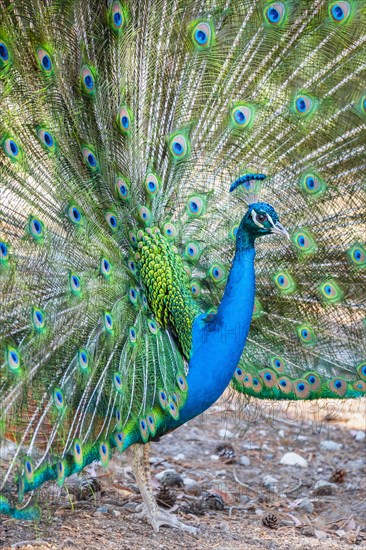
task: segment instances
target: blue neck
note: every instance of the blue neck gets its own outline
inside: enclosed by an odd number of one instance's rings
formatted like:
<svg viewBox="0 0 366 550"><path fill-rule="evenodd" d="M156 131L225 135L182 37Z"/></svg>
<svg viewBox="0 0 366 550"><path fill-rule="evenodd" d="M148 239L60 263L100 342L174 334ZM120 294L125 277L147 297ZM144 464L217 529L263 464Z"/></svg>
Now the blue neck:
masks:
<svg viewBox="0 0 366 550"><path fill-rule="evenodd" d="M194 321L192 333L192 349L187 380L188 384L188 398L180 414L179 424L182 424L206 410L219 398L228 386L242 354L250 326L254 304L255 290L255 281L254 260L255 256L254 241L240 226L238 233L236 252L223 297L217 313L211 321L205 321L206 315L201 315Z"/></svg>

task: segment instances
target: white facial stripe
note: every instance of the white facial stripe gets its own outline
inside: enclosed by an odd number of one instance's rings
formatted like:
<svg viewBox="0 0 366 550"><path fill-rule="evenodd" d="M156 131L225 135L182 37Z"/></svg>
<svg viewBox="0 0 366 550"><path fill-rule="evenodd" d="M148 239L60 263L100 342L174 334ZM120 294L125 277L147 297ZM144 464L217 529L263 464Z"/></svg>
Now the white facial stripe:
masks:
<svg viewBox="0 0 366 550"><path fill-rule="evenodd" d="M265 228L264 227L257 219L256 213L253 209L251 212L251 215L254 223L261 228Z"/></svg>
<svg viewBox="0 0 366 550"><path fill-rule="evenodd" d="M273 227L276 225L274 224L273 220L269 214L267 214L267 217Z"/></svg>

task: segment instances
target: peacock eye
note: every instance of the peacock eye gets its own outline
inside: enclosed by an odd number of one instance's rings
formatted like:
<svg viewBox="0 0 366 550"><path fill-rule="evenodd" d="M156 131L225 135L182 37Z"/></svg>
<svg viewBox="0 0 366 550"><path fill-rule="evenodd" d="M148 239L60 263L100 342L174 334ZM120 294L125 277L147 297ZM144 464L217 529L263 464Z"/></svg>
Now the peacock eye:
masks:
<svg viewBox="0 0 366 550"><path fill-rule="evenodd" d="M260 214L257 214L257 219L260 223L264 223L268 219L267 214L262 213L258 213Z"/></svg>

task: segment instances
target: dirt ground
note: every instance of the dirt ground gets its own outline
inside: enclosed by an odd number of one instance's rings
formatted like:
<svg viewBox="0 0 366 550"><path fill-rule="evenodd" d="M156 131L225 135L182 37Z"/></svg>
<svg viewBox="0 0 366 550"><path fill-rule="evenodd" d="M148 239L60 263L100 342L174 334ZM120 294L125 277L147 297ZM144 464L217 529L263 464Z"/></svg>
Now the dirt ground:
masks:
<svg viewBox="0 0 366 550"><path fill-rule="evenodd" d="M161 504L171 508L186 523L198 528L197 535L162 527L157 535L144 520L137 519L134 512L141 500L128 463L115 457L106 470L94 464L82 479L74 479L63 489L50 485L39 495L39 503L43 510L42 520L38 523L16 521L1 517L0 547L6 549L137 549L141 550L182 548L227 550L256 549L284 550L321 548L334 550L366 547L366 474L365 400L343 402L327 401L316 403L271 404L252 401L241 412L223 403L151 446L151 464L154 486ZM294 452L305 460L302 465L281 464L287 452Z"/></svg>

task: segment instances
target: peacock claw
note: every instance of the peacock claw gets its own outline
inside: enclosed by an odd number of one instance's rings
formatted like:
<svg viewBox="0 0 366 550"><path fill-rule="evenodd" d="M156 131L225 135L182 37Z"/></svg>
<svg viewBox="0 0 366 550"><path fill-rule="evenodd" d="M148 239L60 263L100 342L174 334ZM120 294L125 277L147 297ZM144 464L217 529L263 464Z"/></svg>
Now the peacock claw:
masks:
<svg viewBox="0 0 366 550"><path fill-rule="evenodd" d="M182 522L174 515L158 507L152 511L148 509L148 508L145 504L141 504L136 508L137 514L136 514L139 519L145 518L152 526L154 531L158 533L160 526L167 526L173 528L179 529L187 532L191 534L196 534L198 531L198 529L192 526L186 524Z"/></svg>

